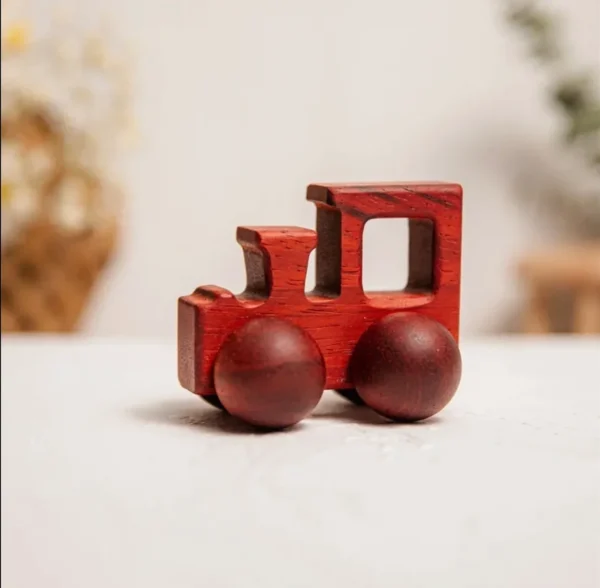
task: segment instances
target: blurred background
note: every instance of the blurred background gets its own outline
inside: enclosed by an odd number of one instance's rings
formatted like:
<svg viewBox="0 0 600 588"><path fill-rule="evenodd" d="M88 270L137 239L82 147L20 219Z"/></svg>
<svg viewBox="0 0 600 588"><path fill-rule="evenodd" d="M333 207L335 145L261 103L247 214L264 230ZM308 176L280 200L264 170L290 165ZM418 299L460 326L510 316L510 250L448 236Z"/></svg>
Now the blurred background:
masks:
<svg viewBox="0 0 600 588"><path fill-rule="evenodd" d="M241 249L234 240L236 225L290 224L314 227L314 206L304 201L306 185L312 182L440 180L460 182L464 189L462 332L464 336L495 333L600 332L600 2L596 0L556 0L533 3L496 0L360 0L106 0L102 1L2 0L2 331L62 331L101 335L164 338L175 336L176 298L210 282L241 292L245 281ZM398 288L406 276L406 222L385 220L368 224L365 236L365 288Z"/></svg>

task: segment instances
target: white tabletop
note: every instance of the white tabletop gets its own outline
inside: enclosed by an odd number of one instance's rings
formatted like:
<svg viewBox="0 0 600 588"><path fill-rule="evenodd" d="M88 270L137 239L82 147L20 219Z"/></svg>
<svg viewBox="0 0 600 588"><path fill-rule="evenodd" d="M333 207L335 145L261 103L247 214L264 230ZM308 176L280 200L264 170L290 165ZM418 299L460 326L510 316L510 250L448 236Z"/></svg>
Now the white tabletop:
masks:
<svg viewBox="0 0 600 588"><path fill-rule="evenodd" d="M464 369L463 382L453 402L439 416L416 426L384 424L366 409L356 408L328 392L313 417L286 433L257 434L178 387L175 344L71 339L2 339L2 588L296 588L406 588L419 587L452 588L591 588L600 586L600 471L599 466L600 340L487 340L462 343Z"/></svg>

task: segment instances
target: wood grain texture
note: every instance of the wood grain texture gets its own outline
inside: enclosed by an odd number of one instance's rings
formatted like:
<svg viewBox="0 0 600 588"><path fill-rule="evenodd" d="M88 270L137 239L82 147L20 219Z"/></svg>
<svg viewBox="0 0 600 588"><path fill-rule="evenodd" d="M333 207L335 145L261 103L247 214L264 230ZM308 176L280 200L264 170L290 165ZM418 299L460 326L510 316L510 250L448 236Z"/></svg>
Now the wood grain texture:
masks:
<svg viewBox="0 0 600 588"><path fill-rule="evenodd" d="M237 238L243 249L247 272L247 288L238 296L219 286L203 286L178 300L178 376L183 387L201 396L215 395L213 368L220 349L228 335L238 330L253 317L281 317L305 330L317 344L325 361L327 389L354 389L348 368L350 357L360 337L374 323L390 313L409 310L439 321L458 342L461 259L462 191L461 185L446 183L404 183L400 184L322 184L309 186L307 196L317 207L316 231L297 227L239 227ZM390 292L364 292L362 285L362 250L364 224L375 218L409 218L409 280L405 290ZM305 280L309 255L316 245L316 288L305 294ZM389 264L392 269L402 252L389 251Z"/></svg>
<svg viewBox="0 0 600 588"><path fill-rule="evenodd" d="M426 419L441 411L450 402L456 391L461 378L462 364L457 343L447 329L437 321L413 312L391 313L373 324L361 337L350 360L350 374L360 399L371 408L389 419L402 422L411 422Z"/></svg>
<svg viewBox="0 0 600 588"><path fill-rule="evenodd" d="M306 331L285 320L268 317L260 317L249 321L240 329L229 335L218 354L215 364L214 377L218 399L229 413L253 425L266 428L283 428L296 424L310 414L319 401L324 391L325 375L325 365L318 346Z"/></svg>

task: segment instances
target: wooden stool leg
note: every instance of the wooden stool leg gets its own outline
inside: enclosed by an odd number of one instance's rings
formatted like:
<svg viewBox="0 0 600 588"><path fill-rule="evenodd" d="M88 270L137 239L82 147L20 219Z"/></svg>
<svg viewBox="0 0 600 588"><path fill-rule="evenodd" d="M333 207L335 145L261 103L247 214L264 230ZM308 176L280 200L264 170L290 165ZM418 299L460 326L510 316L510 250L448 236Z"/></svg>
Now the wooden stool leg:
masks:
<svg viewBox="0 0 600 588"><path fill-rule="evenodd" d="M577 294L575 299L574 316L574 323L573 328L575 333L582 334L591 334L600 333L600 290L593 288L585 288Z"/></svg>
<svg viewBox="0 0 600 588"><path fill-rule="evenodd" d="M530 296L523 320L523 329L525 333L532 334L546 334L551 332L551 327L549 303L547 292L539 285L531 285Z"/></svg>

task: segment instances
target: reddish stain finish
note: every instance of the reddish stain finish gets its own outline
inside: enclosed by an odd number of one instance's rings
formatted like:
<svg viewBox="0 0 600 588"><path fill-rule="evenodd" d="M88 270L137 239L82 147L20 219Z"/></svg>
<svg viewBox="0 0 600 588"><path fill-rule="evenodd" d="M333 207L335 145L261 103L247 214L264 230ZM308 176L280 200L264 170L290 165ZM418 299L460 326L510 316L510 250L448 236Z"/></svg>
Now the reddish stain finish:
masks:
<svg viewBox="0 0 600 588"><path fill-rule="evenodd" d="M400 421L416 421L425 419L441 411L450 401L456 392L461 376L461 358L457 343L447 329L438 322L424 316L409 312L391 314L372 325L360 338L350 362L350 374L360 398L375 411L393 420Z"/></svg>
<svg viewBox="0 0 600 588"><path fill-rule="evenodd" d="M215 394L213 371L216 358L227 336L243 327L251 318L264 317L283 318L305 330L318 345L325 362L327 389L350 390L355 387L348 370L350 358L359 339L370 326L391 313L408 310L433 319L445 326L458 342L461 249L462 189L458 184L438 183L404 183L400 184L348 185L310 185L307 196L317 207L316 231L297 227L238 227L237 238L243 249L247 274L247 289L238 296L219 286L200 286L193 294L179 298L178 323L179 380L182 386L199 395L211 397ZM378 218L409 218L409 280L406 290L395 292L364 292L362 286L362 242L365 222ZM309 293L304 291L309 254L316 247L316 289ZM390 270L405 251L389 251Z"/></svg>
<svg viewBox="0 0 600 588"><path fill-rule="evenodd" d="M215 361L214 378L218 398L229 413L253 425L270 428L281 428L293 425L305 418L316 406L324 391L325 377L325 365L317 344L304 330L284 320L272 318L257 318L249 321L242 328L230 335L224 343Z"/></svg>

